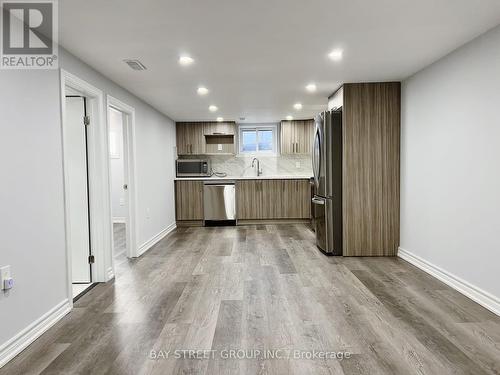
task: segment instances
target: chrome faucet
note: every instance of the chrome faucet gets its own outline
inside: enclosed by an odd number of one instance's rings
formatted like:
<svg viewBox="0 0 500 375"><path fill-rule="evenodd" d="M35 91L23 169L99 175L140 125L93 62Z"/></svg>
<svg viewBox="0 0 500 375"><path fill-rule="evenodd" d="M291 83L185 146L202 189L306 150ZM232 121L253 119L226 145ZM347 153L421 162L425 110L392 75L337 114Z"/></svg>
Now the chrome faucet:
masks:
<svg viewBox="0 0 500 375"><path fill-rule="evenodd" d="M262 173L262 169L260 167L260 163L259 159L254 157L252 160L252 168L254 168L255 164L255 160L257 163L257 176L260 176Z"/></svg>

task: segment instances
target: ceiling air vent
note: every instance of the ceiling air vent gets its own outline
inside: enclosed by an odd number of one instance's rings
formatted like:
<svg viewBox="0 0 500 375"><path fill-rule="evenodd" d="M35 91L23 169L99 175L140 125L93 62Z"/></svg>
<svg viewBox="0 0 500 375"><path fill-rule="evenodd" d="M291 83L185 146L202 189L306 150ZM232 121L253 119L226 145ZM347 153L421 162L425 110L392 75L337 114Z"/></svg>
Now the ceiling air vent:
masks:
<svg viewBox="0 0 500 375"><path fill-rule="evenodd" d="M139 71L148 69L138 60L130 59L123 60L131 69Z"/></svg>

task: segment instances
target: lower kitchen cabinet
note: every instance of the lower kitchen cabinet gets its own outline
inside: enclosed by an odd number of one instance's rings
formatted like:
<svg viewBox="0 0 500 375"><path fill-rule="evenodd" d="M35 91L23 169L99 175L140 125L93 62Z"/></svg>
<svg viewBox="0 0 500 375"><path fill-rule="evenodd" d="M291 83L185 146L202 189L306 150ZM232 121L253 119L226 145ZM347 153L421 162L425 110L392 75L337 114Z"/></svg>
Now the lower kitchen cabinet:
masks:
<svg viewBox="0 0 500 375"><path fill-rule="evenodd" d="M309 218L311 209L311 186L309 180L283 180L282 216L285 218Z"/></svg>
<svg viewBox="0 0 500 375"><path fill-rule="evenodd" d="M175 182L176 204L176 220L180 221L203 220L204 213L203 212L203 181L178 181Z"/></svg>
<svg viewBox="0 0 500 375"><path fill-rule="evenodd" d="M237 216L239 220L258 220L281 219L310 219L310 185L308 180L296 180L290 179L282 180L274 179L270 180L241 180L236 182L237 210Z"/></svg>

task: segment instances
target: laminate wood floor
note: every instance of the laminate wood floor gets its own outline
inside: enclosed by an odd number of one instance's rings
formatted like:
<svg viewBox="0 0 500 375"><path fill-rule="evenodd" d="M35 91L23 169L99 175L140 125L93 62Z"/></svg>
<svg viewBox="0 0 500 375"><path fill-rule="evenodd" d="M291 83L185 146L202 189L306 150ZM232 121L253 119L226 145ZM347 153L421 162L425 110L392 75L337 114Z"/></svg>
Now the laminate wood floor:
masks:
<svg viewBox="0 0 500 375"><path fill-rule="evenodd" d="M119 264L116 281L98 285L76 303L73 311L2 369L1 374L294 374L500 374L500 318L402 260L394 258L327 258L314 247L314 234L304 225L259 225L245 227L215 228L180 228L159 243L142 257ZM244 359L223 358L232 349ZM330 358L306 358L327 351ZM215 352L178 352L182 349L197 350L207 349ZM200 353L214 358L209 359L191 358ZM349 356L343 359L331 358L333 354ZM255 350L270 351L266 357Z"/></svg>
<svg viewBox="0 0 500 375"><path fill-rule="evenodd" d="M113 254L115 265L115 267L119 265L127 260L126 251L126 228L124 223L113 223L113 244L114 248L113 250Z"/></svg>

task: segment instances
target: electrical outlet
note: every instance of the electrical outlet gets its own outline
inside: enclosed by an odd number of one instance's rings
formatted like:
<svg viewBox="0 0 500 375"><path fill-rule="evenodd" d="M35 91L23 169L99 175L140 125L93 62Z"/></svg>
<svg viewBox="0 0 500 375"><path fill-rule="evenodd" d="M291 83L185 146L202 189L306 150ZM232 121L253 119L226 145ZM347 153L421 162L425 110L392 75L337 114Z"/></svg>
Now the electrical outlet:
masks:
<svg viewBox="0 0 500 375"><path fill-rule="evenodd" d="M1 289L3 290L7 290L12 288L14 284L14 281L11 276L10 264L9 266L5 266L0 268L0 281Z"/></svg>
<svg viewBox="0 0 500 375"><path fill-rule="evenodd" d="M218 144L218 151L222 151L222 144Z"/></svg>
<svg viewBox="0 0 500 375"><path fill-rule="evenodd" d="M300 169L301 167L301 163L300 162L296 162L295 164L296 168Z"/></svg>

